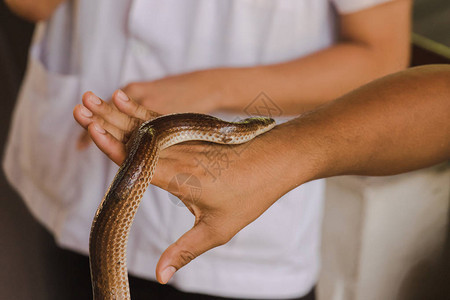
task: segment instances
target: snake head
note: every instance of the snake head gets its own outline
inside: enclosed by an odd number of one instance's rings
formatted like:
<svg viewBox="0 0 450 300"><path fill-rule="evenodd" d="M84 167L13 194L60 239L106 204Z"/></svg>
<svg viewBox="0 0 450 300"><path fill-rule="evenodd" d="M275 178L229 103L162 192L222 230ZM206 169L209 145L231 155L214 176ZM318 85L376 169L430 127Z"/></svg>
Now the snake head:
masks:
<svg viewBox="0 0 450 300"><path fill-rule="evenodd" d="M258 135L268 131L273 128L276 124L275 120L271 118L267 117L252 117L243 120L242 123L247 124L252 127L257 133L256 135Z"/></svg>

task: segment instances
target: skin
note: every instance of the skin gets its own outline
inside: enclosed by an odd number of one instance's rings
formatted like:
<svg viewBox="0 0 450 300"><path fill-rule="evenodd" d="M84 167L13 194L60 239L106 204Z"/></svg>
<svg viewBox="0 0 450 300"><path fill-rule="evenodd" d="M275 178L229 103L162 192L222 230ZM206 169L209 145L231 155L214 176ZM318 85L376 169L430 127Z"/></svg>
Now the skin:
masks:
<svg viewBox="0 0 450 300"><path fill-rule="evenodd" d="M200 179L202 188L201 198L194 202L189 197L189 190L181 191L181 198L196 218L194 226L167 249L162 254L156 269L156 275L159 282L166 283L176 271L204 252L227 242L239 231L257 218L284 194L303 183L316 179L339 175L392 175L432 165L450 159L450 65L436 65L410 69L372 82L330 103L283 124L256 138L237 157L232 150L241 150L247 145L238 145L233 148L217 145L210 146L233 157L234 162L214 182L194 161L204 150L204 143L188 143L177 145L162 151L152 183L166 190L170 181L176 174L189 173ZM145 118L154 114L143 106L123 95L122 91L115 91L112 100L117 109L113 109L111 104L103 101L90 92L84 93L83 104L75 107L74 116L80 125L87 129L95 144L117 164L122 164L126 154L124 143L132 130Z"/></svg>

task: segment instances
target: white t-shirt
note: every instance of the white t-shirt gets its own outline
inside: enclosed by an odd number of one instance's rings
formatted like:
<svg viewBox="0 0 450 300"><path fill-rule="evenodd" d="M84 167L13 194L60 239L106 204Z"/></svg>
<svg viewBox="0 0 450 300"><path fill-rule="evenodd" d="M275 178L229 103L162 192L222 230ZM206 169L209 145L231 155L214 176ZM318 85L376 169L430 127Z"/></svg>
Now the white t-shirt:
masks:
<svg viewBox="0 0 450 300"><path fill-rule="evenodd" d="M387 0L236 0L224 1L196 0L182 1L80 0L63 3L48 22L38 24L31 50L28 68L15 110L4 162L4 169L9 180L22 196L34 216L50 230L60 246L87 254L90 226L97 207L118 168L105 157L94 145L82 152L76 150L76 141L82 130L72 118L73 107L80 102L82 93L90 89L107 100L114 90L132 81L154 80L166 76L195 70L225 66L250 66L291 60L330 46L335 42L335 12L350 13ZM207 252L177 272L170 284L184 291L212 294L225 297L274 298L298 297L308 292L316 282L319 268L320 229L323 194L323 181L314 181L292 191L283 197L258 219L243 230L227 244ZM167 192L152 186L145 194L132 228L128 246L128 267L131 274L154 280L155 266L163 250L192 226L194 218L187 209L176 205Z"/></svg>

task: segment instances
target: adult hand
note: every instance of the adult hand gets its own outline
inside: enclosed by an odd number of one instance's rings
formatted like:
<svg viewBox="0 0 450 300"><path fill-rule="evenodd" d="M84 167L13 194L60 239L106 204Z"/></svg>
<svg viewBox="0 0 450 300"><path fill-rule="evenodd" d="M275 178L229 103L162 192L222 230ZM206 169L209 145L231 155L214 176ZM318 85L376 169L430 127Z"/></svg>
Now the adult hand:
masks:
<svg viewBox="0 0 450 300"><path fill-rule="evenodd" d="M449 159L450 147L450 125L448 121L450 86L450 68L447 64L414 68L379 79L307 114L278 126L266 133L257 137L243 150L246 145L228 146L212 144L210 152L217 150L230 156L234 150L241 155L233 157L233 166L222 171L218 180L212 181L194 159L200 157L204 151L201 143L175 145L161 152L160 157L152 183L167 190L169 181L177 174L189 173L199 178L202 185L201 199L191 199L187 190L182 190L180 198L196 218L194 227L173 244L163 253L157 266L157 279L165 284L174 272L205 251L226 242L240 230L259 216L283 194L308 180L346 174L363 175L391 175L429 166ZM90 93L84 94L83 103L90 104L89 108L80 105L75 108L74 115L78 122L87 129L97 146L118 164L122 163L126 154L124 143L132 130L142 121L157 115L131 100L119 101L120 92L116 92L113 99L119 111L112 113L107 109L108 105ZM100 104L91 105L92 101Z"/></svg>
<svg viewBox="0 0 450 300"><path fill-rule="evenodd" d="M262 147L269 135L271 135L271 146L277 147L277 142L273 139L276 135L269 132L254 139L250 145L241 145L231 146L194 142L173 146L161 152L152 184L167 190L172 177L186 172L198 178L201 184L202 191L200 199L192 199L188 189L182 189L177 195L195 216L195 225L167 249L163 252L156 269L156 275L159 283L166 283L176 271L207 250L225 243L244 227L254 220L273 204L281 196L291 188L282 180L289 163L277 163L272 159L270 147ZM120 165L126 157L125 144L132 130L143 121L156 116L154 112L147 109L130 99L123 98L124 94L117 90L112 99L118 110L111 109L111 104L103 101L90 92L83 94L83 105L75 106L74 116L80 125L87 129L95 144L116 163ZM220 151L221 155L228 156L232 162L232 167L223 169L216 181L195 161L203 157L206 144L209 152ZM266 183L276 181L277 185L272 186Z"/></svg>

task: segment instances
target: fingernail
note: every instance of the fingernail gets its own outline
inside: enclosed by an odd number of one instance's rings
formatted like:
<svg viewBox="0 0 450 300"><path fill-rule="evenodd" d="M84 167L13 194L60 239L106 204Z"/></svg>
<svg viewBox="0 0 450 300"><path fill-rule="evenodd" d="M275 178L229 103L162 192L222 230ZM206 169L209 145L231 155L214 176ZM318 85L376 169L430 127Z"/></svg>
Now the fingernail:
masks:
<svg viewBox="0 0 450 300"><path fill-rule="evenodd" d="M81 108L81 114L84 116L89 118L93 116L92 112L85 107L83 105Z"/></svg>
<svg viewBox="0 0 450 300"><path fill-rule="evenodd" d="M94 95L90 95L89 99L91 103L92 102L93 104L100 105L101 103L100 97L99 99L98 97Z"/></svg>
<svg viewBox="0 0 450 300"><path fill-rule="evenodd" d="M161 275L161 279L164 284L166 284L172 277L176 271L175 267L171 266L168 267L162 271Z"/></svg>
<svg viewBox="0 0 450 300"><path fill-rule="evenodd" d="M95 123L93 125L95 130L102 134L105 134L106 132L99 124Z"/></svg>
<svg viewBox="0 0 450 300"><path fill-rule="evenodd" d="M116 94L118 99L122 101L128 101L129 99L127 95L121 90L120 89L116 92L118 93Z"/></svg>

